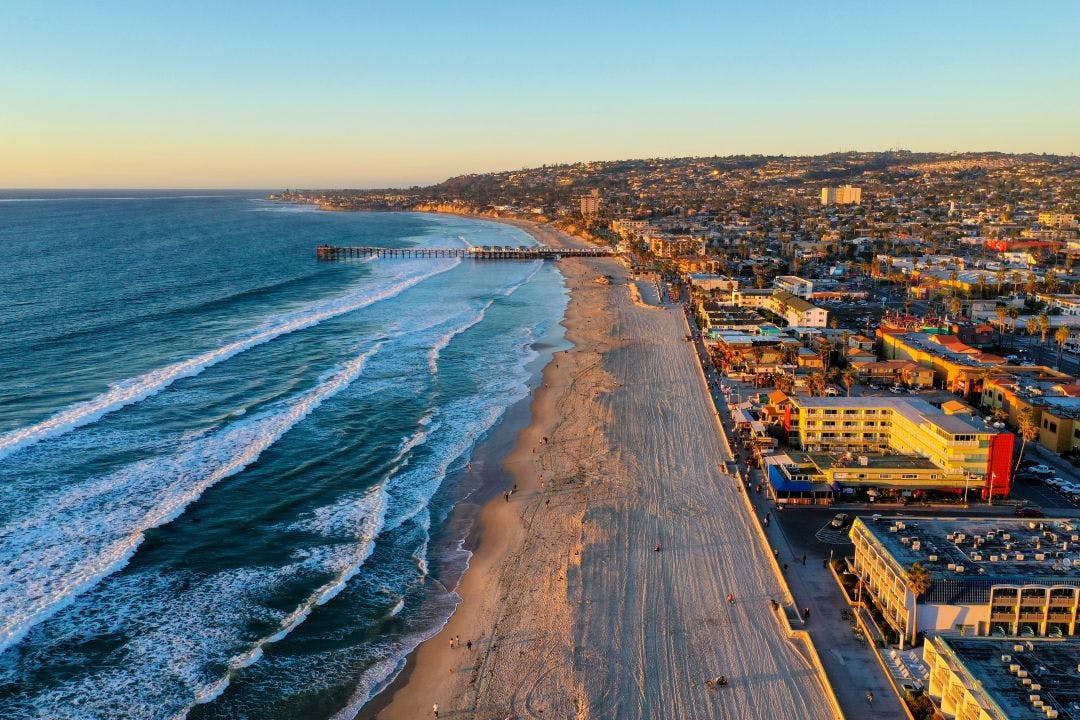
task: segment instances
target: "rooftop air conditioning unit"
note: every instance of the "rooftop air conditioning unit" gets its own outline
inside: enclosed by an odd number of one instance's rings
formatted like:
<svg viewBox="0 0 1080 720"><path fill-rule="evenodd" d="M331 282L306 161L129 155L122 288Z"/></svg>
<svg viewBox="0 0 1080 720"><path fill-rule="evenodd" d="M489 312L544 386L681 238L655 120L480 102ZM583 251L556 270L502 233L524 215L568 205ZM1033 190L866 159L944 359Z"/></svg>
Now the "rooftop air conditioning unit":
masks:
<svg viewBox="0 0 1080 720"><path fill-rule="evenodd" d="M951 571L956 569L956 564L954 563L948 563L947 568L947 569Z"/></svg>
<svg viewBox="0 0 1080 720"><path fill-rule="evenodd" d="M1015 560L1018 561L1022 561L1026 558L1025 557L1023 553L1017 552L1015 555Z"/></svg>
<svg viewBox="0 0 1080 720"><path fill-rule="evenodd" d="M921 542L917 540L914 540L911 545L912 549L917 551L921 549Z"/></svg>
<svg viewBox="0 0 1080 720"><path fill-rule="evenodd" d="M1025 647L1021 644L1015 644L1012 649L1016 652L1023 652L1024 648ZM1017 670L1018 668L1020 666L1017 666Z"/></svg>
<svg viewBox="0 0 1080 720"><path fill-rule="evenodd" d="M1007 663L1011 662L1011 658L1012 659L1010 655L1003 654L1002 656L1001 654L1001 660L1003 663Z"/></svg>
<svg viewBox="0 0 1080 720"><path fill-rule="evenodd" d="M965 566L963 565L957 565L956 568L956 572L959 573L964 573L965 571Z"/></svg>
<svg viewBox="0 0 1080 720"><path fill-rule="evenodd" d="M999 556L995 554L993 554L989 556L989 560L992 562L997 562L999 558Z"/></svg>
<svg viewBox="0 0 1080 720"><path fill-rule="evenodd" d="M869 460L868 456L864 455L860 455L858 458L858 462L860 466L864 467L868 466Z"/></svg>
<svg viewBox="0 0 1080 720"><path fill-rule="evenodd" d="M983 557L982 554L978 553L973 553L972 556L972 560L977 562L982 561Z"/></svg>
<svg viewBox="0 0 1080 720"><path fill-rule="evenodd" d="M938 555L934 554L930 554L927 559L931 562L936 562L938 559Z"/></svg>
<svg viewBox="0 0 1080 720"><path fill-rule="evenodd" d="M1041 689L1041 684L1033 682L1031 683L1030 689L1034 692L1040 691Z"/></svg>
<svg viewBox="0 0 1080 720"><path fill-rule="evenodd" d="M1020 665L1016 663L1013 663L1009 665L1009 672L1012 674L1016 674L1020 669Z"/></svg>
<svg viewBox="0 0 1080 720"><path fill-rule="evenodd" d="M1041 561L1045 560L1046 556L1044 553L1035 553L1034 557L1036 561Z"/></svg>
<svg viewBox="0 0 1080 720"><path fill-rule="evenodd" d="M1005 533L1001 536L1003 540L1007 541L1011 540L1011 534L1007 533Z"/></svg>
<svg viewBox="0 0 1080 720"><path fill-rule="evenodd" d="M1026 678L1028 675L1028 671L1022 669L1017 671L1017 676L1020 678Z"/></svg>

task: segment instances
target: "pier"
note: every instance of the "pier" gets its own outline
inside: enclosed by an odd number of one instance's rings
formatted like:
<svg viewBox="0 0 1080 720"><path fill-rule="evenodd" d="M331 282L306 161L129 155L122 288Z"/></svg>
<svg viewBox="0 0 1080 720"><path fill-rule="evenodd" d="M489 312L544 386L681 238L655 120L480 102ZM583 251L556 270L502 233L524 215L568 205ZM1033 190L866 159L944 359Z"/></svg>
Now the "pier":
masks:
<svg viewBox="0 0 1080 720"><path fill-rule="evenodd" d="M585 248L557 248L546 246L480 246L453 248L442 247L394 248L370 246L340 246L320 245L316 247L316 259L323 261L337 261L372 257L385 258L468 258L482 260L556 260L566 257L601 257L615 255L614 251L606 248L593 247Z"/></svg>

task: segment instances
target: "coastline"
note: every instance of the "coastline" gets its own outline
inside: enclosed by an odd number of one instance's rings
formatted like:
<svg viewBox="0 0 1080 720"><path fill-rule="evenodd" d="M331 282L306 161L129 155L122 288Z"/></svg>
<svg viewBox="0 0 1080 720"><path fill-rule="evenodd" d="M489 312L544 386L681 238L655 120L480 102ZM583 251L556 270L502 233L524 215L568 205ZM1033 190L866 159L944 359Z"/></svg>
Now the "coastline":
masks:
<svg viewBox="0 0 1080 720"><path fill-rule="evenodd" d="M400 673L358 712L356 719L411 717L430 714L432 702L439 702L445 713L452 709L455 697L462 695L472 683L484 643L490 650L497 628L484 615L492 600L502 595L499 569L513 550L522 548L526 539L525 504L536 506L543 491L551 493L545 500L556 497L558 479L549 473L543 490L539 487L544 467L551 465L546 454L533 452L542 445L544 435L552 439L558 418L557 407L565 402L573 383L574 359L582 349L578 330L583 313L581 286L596 277L577 260L564 261L560 266L570 298L562 323L567 348L555 351L542 370L536 388L501 420L495 431L478 446L474 459L485 466L484 477L464 501L455 506L448 524L464 521L470 528L462 546L473 554L454 592L462 599L444 627L410 653ZM522 220L442 212L516 226L545 245L572 245L581 242L555 229ZM449 638L457 636L474 642L473 652L463 648L450 649ZM562 626L568 643L572 619L567 611ZM509 503L503 499L503 490L516 486Z"/></svg>
<svg viewBox="0 0 1080 720"><path fill-rule="evenodd" d="M562 324L571 348L553 355L530 399L528 423L487 488L497 494L481 508L472 536L476 552L456 591L462 600L444 628L418 647L394 682L360 711L359 718L411 719L431 716L434 702L444 717L536 718L665 717L677 707L687 720L721 717L774 717L780 720L836 717L825 678L778 623L766 599L784 596L782 584L772 571L770 550L755 530L756 521L731 494L740 490L721 462L728 450L724 433L701 433L718 422L696 354L683 340L688 330L681 306L664 302L654 282L630 278L625 267L612 258L565 258L559 263L570 297ZM545 245L578 242L549 226L512 221ZM732 678L729 689L709 694L702 680L721 673ZM517 492L505 500L498 490L516 482ZM746 602L723 602L732 589Z"/></svg>

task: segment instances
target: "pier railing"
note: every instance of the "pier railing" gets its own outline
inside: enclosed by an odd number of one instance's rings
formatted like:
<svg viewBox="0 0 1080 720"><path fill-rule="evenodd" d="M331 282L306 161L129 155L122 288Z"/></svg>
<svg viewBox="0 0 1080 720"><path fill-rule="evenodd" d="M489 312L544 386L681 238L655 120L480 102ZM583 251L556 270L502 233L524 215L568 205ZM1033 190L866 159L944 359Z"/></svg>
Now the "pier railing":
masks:
<svg viewBox="0 0 1080 720"><path fill-rule="evenodd" d="M488 260L556 260L566 257L601 257L615 255L612 250L598 247L580 248L557 248L546 246L480 246L453 248L437 247L394 248L370 246L340 246L320 245L316 247L317 260L333 261L373 257L382 258L466 258Z"/></svg>

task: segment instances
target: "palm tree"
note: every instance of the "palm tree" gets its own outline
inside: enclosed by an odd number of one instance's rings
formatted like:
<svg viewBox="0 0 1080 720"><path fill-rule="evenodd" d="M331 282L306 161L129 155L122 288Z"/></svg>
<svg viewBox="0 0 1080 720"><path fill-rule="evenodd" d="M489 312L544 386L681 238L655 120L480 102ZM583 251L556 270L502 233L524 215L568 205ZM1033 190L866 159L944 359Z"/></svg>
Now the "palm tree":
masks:
<svg viewBox="0 0 1080 720"><path fill-rule="evenodd" d="M847 397L850 397L851 389L858 379L858 375L857 371L849 367L842 372L841 381L846 390Z"/></svg>
<svg viewBox="0 0 1080 720"><path fill-rule="evenodd" d="M1013 472L1015 473L1019 468L1028 442L1038 439L1040 433L1038 424L1035 418L1032 408L1028 406L1021 411L1018 416L1018 429L1022 439L1022 443Z"/></svg>
<svg viewBox="0 0 1080 720"><path fill-rule="evenodd" d="M962 304L959 299L954 297L950 302L949 306L950 316L954 318L958 318L961 316Z"/></svg>
<svg viewBox="0 0 1080 720"><path fill-rule="evenodd" d="M1014 333L1016 328L1016 324L1018 320L1019 316L1019 310L1015 307L1011 307L1008 309L1009 325L1010 333Z"/></svg>
<svg viewBox="0 0 1080 720"><path fill-rule="evenodd" d="M1046 272L1043 285L1046 292L1052 296L1056 293L1059 285L1059 281L1054 270L1052 268Z"/></svg>
<svg viewBox="0 0 1080 720"><path fill-rule="evenodd" d="M1005 268L999 268L996 273L996 279L997 293L999 296L1001 295L1005 279L1006 273Z"/></svg>
<svg viewBox="0 0 1080 720"><path fill-rule="evenodd" d="M1049 331L1050 323L1048 316L1045 314L1040 314L1038 317L1038 322L1041 339L1041 343L1045 345Z"/></svg>
<svg viewBox="0 0 1080 720"><path fill-rule="evenodd" d="M824 394L826 383L825 374L820 371L813 371L806 376L805 383L808 390L811 396L819 396Z"/></svg>
<svg viewBox="0 0 1080 720"><path fill-rule="evenodd" d="M977 281L977 285L979 293L979 298L986 298L987 280L984 275L980 274Z"/></svg>
<svg viewBox="0 0 1080 720"><path fill-rule="evenodd" d="M919 598L929 590L931 583L931 577L929 572L920 562L915 562L906 572L905 576L907 588L913 595L910 629L911 635L911 645L915 647L917 634L917 609Z"/></svg>
<svg viewBox="0 0 1080 720"><path fill-rule="evenodd" d="M1026 328L1029 335L1034 335L1038 332L1039 328L1039 324L1037 320L1033 317L1029 317L1026 322Z"/></svg>
<svg viewBox="0 0 1080 720"><path fill-rule="evenodd" d="M1059 347L1057 361L1057 367L1060 371L1064 345L1069 340L1070 334L1069 329L1065 326L1059 326L1054 334L1054 338Z"/></svg>
<svg viewBox="0 0 1080 720"><path fill-rule="evenodd" d="M1021 274L1018 270L1011 271L1011 282L1014 296L1019 290L1021 279Z"/></svg>
<svg viewBox="0 0 1080 720"><path fill-rule="evenodd" d="M1000 335L999 340L1000 341L1004 334L1005 325L1005 321L1008 315L1007 307L1002 303L996 303L995 311L998 321Z"/></svg>
<svg viewBox="0 0 1080 720"><path fill-rule="evenodd" d="M823 369L827 371L829 366L829 361L832 349L832 344L826 339L822 338L819 342L818 355L822 359Z"/></svg>

